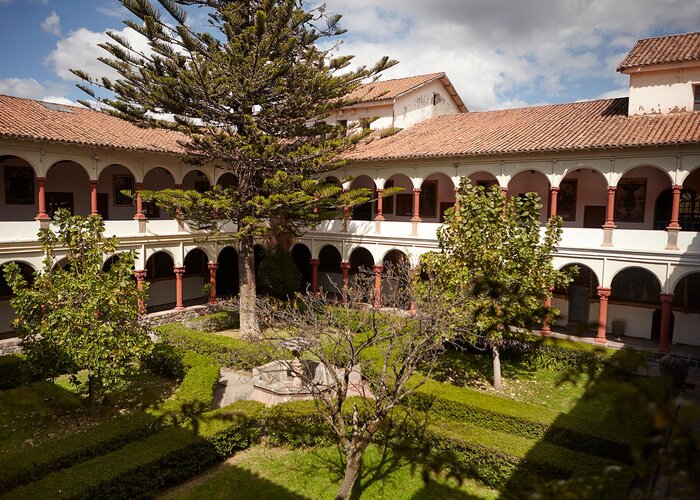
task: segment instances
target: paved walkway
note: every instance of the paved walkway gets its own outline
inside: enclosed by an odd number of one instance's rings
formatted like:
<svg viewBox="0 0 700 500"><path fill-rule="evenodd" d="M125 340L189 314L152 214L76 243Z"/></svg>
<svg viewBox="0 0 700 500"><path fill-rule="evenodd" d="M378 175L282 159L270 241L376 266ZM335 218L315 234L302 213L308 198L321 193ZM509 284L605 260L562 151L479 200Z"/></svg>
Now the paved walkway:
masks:
<svg viewBox="0 0 700 500"><path fill-rule="evenodd" d="M220 377L215 392L213 404L214 408L220 408L228 405L240 400L250 400L253 392L253 385L251 382L252 374L248 372L232 370L227 368L222 368L220 372Z"/></svg>

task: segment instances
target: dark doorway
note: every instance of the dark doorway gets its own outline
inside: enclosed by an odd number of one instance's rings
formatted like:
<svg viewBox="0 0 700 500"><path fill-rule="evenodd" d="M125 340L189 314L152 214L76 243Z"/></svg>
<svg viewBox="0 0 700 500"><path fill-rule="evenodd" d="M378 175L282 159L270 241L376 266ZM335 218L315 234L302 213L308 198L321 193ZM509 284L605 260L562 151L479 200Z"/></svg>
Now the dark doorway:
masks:
<svg viewBox="0 0 700 500"><path fill-rule="evenodd" d="M660 342L661 328L661 309L656 309L653 314L652 321L651 336L651 340L656 342ZM672 342L674 329L675 317L673 312L671 312L670 320L669 343L670 345Z"/></svg>

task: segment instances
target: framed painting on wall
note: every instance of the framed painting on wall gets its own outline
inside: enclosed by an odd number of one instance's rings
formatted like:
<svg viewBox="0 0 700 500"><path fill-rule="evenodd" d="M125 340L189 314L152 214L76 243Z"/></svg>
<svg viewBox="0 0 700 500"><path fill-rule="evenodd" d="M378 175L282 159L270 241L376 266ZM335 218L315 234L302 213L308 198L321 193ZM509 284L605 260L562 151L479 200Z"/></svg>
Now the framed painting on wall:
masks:
<svg viewBox="0 0 700 500"><path fill-rule="evenodd" d="M562 217L563 221L576 221L577 185L577 179L566 179L561 181L558 195L557 206L557 214Z"/></svg>
<svg viewBox="0 0 700 500"><path fill-rule="evenodd" d="M134 179L132 175L114 174L113 179L113 186L114 190L113 195L113 203L115 207L130 207L134 205L134 199L131 197L123 193L123 191L134 192Z"/></svg>
<svg viewBox="0 0 700 500"><path fill-rule="evenodd" d="M624 222L643 223L646 206L646 196L647 178L629 178L623 179L618 183L615 198L615 221Z"/></svg>
<svg viewBox="0 0 700 500"><path fill-rule="evenodd" d="M11 205L32 205L35 203L34 182L34 174L31 167L17 166L4 166L5 180L5 196L6 204Z"/></svg>

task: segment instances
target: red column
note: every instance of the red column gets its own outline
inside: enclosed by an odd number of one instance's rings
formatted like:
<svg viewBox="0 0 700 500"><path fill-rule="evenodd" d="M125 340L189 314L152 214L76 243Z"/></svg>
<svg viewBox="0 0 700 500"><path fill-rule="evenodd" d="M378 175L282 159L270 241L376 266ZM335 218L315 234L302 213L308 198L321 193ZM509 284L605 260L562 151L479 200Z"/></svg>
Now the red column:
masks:
<svg viewBox="0 0 700 500"><path fill-rule="evenodd" d="M413 214L410 222L421 222L422 220L420 216L420 197L421 189L417 188L413 188Z"/></svg>
<svg viewBox="0 0 700 500"><path fill-rule="evenodd" d="M682 186L674 185L672 188L673 195L672 202L671 219L669 224L668 229L674 229L678 230L682 228L679 224L679 215L680 201Z"/></svg>
<svg viewBox="0 0 700 500"><path fill-rule="evenodd" d="M208 263L208 267L210 275L209 278L209 282L211 289L210 288L209 304L214 305L218 303L216 289L216 276L218 267L218 263L212 261Z"/></svg>
<svg viewBox="0 0 700 500"><path fill-rule="evenodd" d="M318 266L321 260L317 259L310 259L311 269L311 292L314 294L318 293Z"/></svg>
<svg viewBox="0 0 700 500"><path fill-rule="evenodd" d="M374 273L374 292L375 296L374 305L378 310L381 306L381 273L383 269L383 265L376 265L373 267Z"/></svg>
<svg viewBox="0 0 700 500"><path fill-rule="evenodd" d="M134 217L135 220L142 220L147 219L143 213L143 205L141 197L140 192L143 188L143 183L135 183L136 203L136 213Z"/></svg>
<svg viewBox="0 0 700 500"><path fill-rule="evenodd" d="M557 217L557 211L558 193L560 189L559 187L550 187L550 217Z"/></svg>
<svg viewBox="0 0 700 500"><path fill-rule="evenodd" d="M661 306L661 321L660 340L658 348L658 352L668 352L669 348L669 342L671 322L671 309L673 298L673 294L662 293L660 294Z"/></svg>
<svg viewBox="0 0 700 500"><path fill-rule="evenodd" d="M90 180L91 202L91 215L98 215L97 198L97 180Z"/></svg>
<svg viewBox="0 0 700 500"><path fill-rule="evenodd" d="M607 206L606 219L605 223L603 227L608 228L615 228L614 216L615 208L615 203L616 187L608 186L607 191L608 195L607 200Z"/></svg>
<svg viewBox="0 0 700 500"><path fill-rule="evenodd" d="M455 188L454 191L455 197L454 210L455 214L458 214L460 212L459 193L459 188Z"/></svg>
<svg viewBox="0 0 700 500"><path fill-rule="evenodd" d="M181 310L185 309L183 302L183 276L185 271L185 267L174 267L174 271L176 279L176 310Z"/></svg>
<svg viewBox="0 0 700 500"><path fill-rule="evenodd" d="M37 177L38 185L38 213L34 220L40 221L43 220L48 220L49 217L46 211L45 181L46 181L45 177Z"/></svg>
<svg viewBox="0 0 700 500"><path fill-rule="evenodd" d="M349 280L349 272L351 265L349 262L341 262L340 266L342 273L342 282L343 304L347 304L348 300L347 296Z"/></svg>
<svg viewBox="0 0 700 500"><path fill-rule="evenodd" d="M597 336L595 340L596 343L607 343L606 332L608 305L608 300L611 294L611 288L607 287L598 287L599 306L598 327Z"/></svg>
<svg viewBox="0 0 700 500"><path fill-rule="evenodd" d="M142 291L145 278L146 278L147 272L146 270L134 270L134 274L137 280L137 288ZM138 310L139 314L145 314L146 311L144 303L142 299L138 299Z"/></svg>
<svg viewBox="0 0 700 500"><path fill-rule="evenodd" d="M377 209L375 217L375 221L382 221L386 219L383 215L383 196L384 190L382 189L378 189L377 192Z"/></svg>
<svg viewBox="0 0 700 500"><path fill-rule="evenodd" d="M501 187L500 189L502 194L504 198L507 197L508 193L508 188L506 187Z"/></svg>
<svg viewBox="0 0 700 500"><path fill-rule="evenodd" d="M548 310L545 316L541 329L541 333L545 335L551 334L551 326L550 328L551 316L549 310L552 306L552 300L551 295L544 299L544 307Z"/></svg>

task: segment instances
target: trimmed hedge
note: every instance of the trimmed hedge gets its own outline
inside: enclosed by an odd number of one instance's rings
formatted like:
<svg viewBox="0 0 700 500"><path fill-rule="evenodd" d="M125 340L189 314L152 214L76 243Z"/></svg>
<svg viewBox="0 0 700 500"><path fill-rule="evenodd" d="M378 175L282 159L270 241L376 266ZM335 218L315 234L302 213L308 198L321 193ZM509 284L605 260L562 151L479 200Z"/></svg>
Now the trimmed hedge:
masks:
<svg viewBox="0 0 700 500"><path fill-rule="evenodd" d="M169 324L157 328L157 332L162 341L174 346L179 349L192 351L203 355L212 357L224 366L241 369L248 369L265 364L271 359L281 359L290 353L281 350L274 353L264 351L263 347L252 344L244 340L221 335L217 335L187 328L178 324Z"/></svg>
<svg viewBox="0 0 700 500"><path fill-rule="evenodd" d="M38 481L11 491L5 498L66 498L75 499L98 498L137 498L152 497L161 489L194 476L212 464L238 450L246 448L259 437L258 413L262 404L243 402L230 407L203 415L195 428L172 427L161 431L138 442L131 443L116 451L79 464L71 468L53 473Z"/></svg>
<svg viewBox="0 0 700 500"><path fill-rule="evenodd" d="M189 328L206 332L216 332L225 330L236 329L240 328L240 316L239 311L231 310L229 311L220 311L213 313L200 316L190 319L185 322L185 326Z"/></svg>
<svg viewBox="0 0 700 500"><path fill-rule="evenodd" d="M187 372L180 386L171 397L158 408L147 410L143 413L117 418L113 420L61 438L52 440L40 445L11 455L0 460L0 493L42 477L54 471L72 466L83 461L108 453L134 441L153 434L165 426L183 421L197 413L210 409L213 397L213 391L219 376L219 365L210 358L193 353L185 353L183 363L187 368Z"/></svg>

